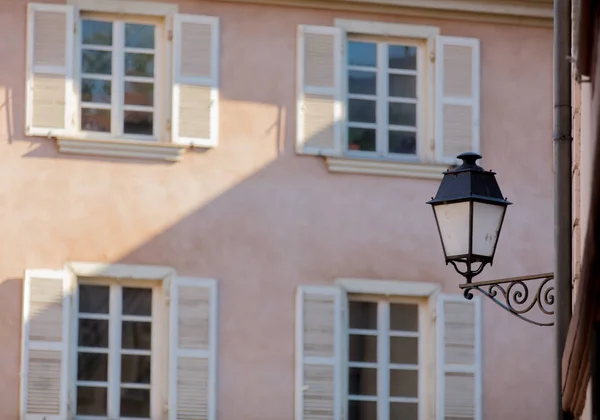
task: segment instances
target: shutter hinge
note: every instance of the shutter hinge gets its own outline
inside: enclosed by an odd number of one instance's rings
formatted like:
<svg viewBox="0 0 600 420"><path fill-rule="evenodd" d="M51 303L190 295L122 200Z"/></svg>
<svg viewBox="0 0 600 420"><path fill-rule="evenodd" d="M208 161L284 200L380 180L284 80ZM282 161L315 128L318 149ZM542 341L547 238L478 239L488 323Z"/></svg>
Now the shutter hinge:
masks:
<svg viewBox="0 0 600 420"><path fill-rule="evenodd" d="M170 292L170 288L166 288L164 292L165 305L170 306L171 300Z"/></svg>
<svg viewBox="0 0 600 420"><path fill-rule="evenodd" d="M429 57L431 62L433 63L435 62L435 58L436 58L435 52L431 51L433 52L430 52Z"/></svg>
<svg viewBox="0 0 600 420"><path fill-rule="evenodd" d="M77 32L77 25L75 22L73 25L73 33L76 34Z"/></svg>
<svg viewBox="0 0 600 420"><path fill-rule="evenodd" d="M432 311L431 314L431 319L432 321L436 321L437 319L437 311Z"/></svg>
<svg viewBox="0 0 600 420"><path fill-rule="evenodd" d="M172 41L173 39L173 32L172 30L168 30L167 35L167 37L168 41Z"/></svg>
<svg viewBox="0 0 600 420"><path fill-rule="evenodd" d="M168 120L167 118L166 124L166 128L167 132L170 132L172 129L172 121L170 117Z"/></svg>
<svg viewBox="0 0 600 420"><path fill-rule="evenodd" d="M163 406L163 414L168 414L169 407L168 403L165 403Z"/></svg>

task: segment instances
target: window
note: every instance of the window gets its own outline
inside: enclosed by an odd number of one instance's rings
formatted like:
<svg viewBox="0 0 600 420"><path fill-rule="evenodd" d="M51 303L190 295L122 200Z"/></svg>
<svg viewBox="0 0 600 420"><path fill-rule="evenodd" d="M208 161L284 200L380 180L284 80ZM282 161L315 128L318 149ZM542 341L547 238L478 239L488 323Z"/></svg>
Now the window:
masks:
<svg viewBox="0 0 600 420"><path fill-rule="evenodd" d="M350 297L349 308L348 355L348 420L365 420L392 419L419 420L419 376L420 370L419 304L414 302L398 300L377 300L358 297Z"/></svg>
<svg viewBox="0 0 600 420"><path fill-rule="evenodd" d="M386 42L373 42L350 39L347 48L347 62L348 76L347 91L348 141L347 148L348 152L368 156L383 156L391 158L416 158L418 138L423 136L418 134L418 98L425 95L418 94L419 78L419 69L417 57L418 47L415 43L409 44Z"/></svg>
<svg viewBox="0 0 600 420"><path fill-rule="evenodd" d="M156 320L153 316L153 304L158 301L158 289L149 287L127 287L117 284L88 284L84 282L79 284L76 320L77 343L76 372L75 412L78 417L91 416L100 416L112 418L155 418L160 408L153 404L152 393L157 394L159 384L158 353L152 344L158 342Z"/></svg>

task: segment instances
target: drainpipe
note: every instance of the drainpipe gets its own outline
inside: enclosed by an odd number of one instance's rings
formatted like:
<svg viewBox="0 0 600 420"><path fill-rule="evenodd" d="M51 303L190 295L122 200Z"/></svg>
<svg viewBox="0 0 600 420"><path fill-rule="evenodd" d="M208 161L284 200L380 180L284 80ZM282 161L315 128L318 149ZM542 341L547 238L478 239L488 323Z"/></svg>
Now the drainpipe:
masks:
<svg viewBox="0 0 600 420"><path fill-rule="evenodd" d="M556 309L555 318L556 336L557 420L572 420L570 414L563 411L562 406L562 358L572 310L572 147L571 74L571 0L554 0L554 132L553 136L554 148L554 186L555 278Z"/></svg>

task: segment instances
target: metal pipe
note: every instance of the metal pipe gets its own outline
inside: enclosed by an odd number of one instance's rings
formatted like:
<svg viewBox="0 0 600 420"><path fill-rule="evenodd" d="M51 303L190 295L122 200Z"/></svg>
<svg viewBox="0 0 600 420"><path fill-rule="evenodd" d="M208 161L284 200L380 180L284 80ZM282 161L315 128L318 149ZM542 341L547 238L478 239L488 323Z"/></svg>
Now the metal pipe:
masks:
<svg viewBox="0 0 600 420"><path fill-rule="evenodd" d="M572 80L571 73L571 0L554 0L554 128L553 140L554 146L554 199L555 267L556 304L555 313L556 338L557 420L567 420L573 418L562 409L562 358L572 310L572 163L572 138L571 87Z"/></svg>

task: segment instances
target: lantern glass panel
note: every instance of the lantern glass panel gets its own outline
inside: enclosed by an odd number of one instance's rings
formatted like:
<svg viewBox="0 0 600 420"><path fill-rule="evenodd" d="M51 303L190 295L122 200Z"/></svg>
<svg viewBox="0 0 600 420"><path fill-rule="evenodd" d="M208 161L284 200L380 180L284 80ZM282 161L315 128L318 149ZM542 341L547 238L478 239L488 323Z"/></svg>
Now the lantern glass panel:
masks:
<svg viewBox="0 0 600 420"><path fill-rule="evenodd" d="M459 256L465 256L469 251L470 217L470 202L465 201L456 203L440 204L436 204L433 206L436 216L442 242L445 250L446 258L451 258Z"/></svg>
<svg viewBox="0 0 600 420"><path fill-rule="evenodd" d="M473 202L473 246L472 253L478 256L493 257L495 248L498 238L501 225L506 208L504 205L493 204L478 202Z"/></svg>

